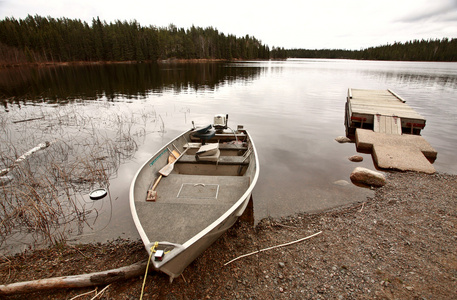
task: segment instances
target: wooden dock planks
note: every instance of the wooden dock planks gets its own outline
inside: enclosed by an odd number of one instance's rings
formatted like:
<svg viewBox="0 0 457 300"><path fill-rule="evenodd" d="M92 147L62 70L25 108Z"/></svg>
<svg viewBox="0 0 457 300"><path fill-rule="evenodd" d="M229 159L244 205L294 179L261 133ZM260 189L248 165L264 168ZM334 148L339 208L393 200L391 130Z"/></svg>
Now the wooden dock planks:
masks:
<svg viewBox="0 0 457 300"><path fill-rule="evenodd" d="M355 114L370 115L378 115L395 116L407 119L417 119L419 124L422 120L425 124L425 118L423 117L403 101L398 98L389 90L372 90L350 89L350 93L353 97L349 99L350 109L353 115Z"/></svg>
<svg viewBox="0 0 457 300"><path fill-rule="evenodd" d="M394 134L401 135L402 133L401 123L401 119L395 116L374 115L374 127L373 131L376 132L384 133L389 134Z"/></svg>

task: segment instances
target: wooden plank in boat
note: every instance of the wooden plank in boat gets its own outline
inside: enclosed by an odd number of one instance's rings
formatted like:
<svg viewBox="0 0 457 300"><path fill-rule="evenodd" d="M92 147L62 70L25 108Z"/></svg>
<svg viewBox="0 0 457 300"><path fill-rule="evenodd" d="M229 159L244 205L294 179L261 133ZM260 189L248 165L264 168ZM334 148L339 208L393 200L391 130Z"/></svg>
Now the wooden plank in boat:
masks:
<svg viewBox="0 0 457 300"><path fill-rule="evenodd" d="M242 156L220 156L220 157L217 163L220 165L248 165L249 163L249 158L246 158ZM183 155L177 163L197 163L202 164L206 163L210 164L214 164L217 162L205 161L197 161L194 155Z"/></svg>
<svg viewBox="0 0 457 300"><path fill-rule="evenodd" d="M239 144L233 144L219 143L219 149L222 150L247 150L247 148L245 145ZM183 146L186 148L188 147L192 149L196 149L200 148L202 144L200 143L189 143Z"/></svg>
<svg viewBox="0 0 457 300"><path fill-rule="evenodd" d="M215 142L219 141L234 140L245 141L247 137L247 134L245 133L235 133L237 134L229 133L224 133L220 134L216 133L214 137L209 140L208 142L217 141ZM192 134L190 137L192 141L200 141L200 139L192 136Z"/></svg>

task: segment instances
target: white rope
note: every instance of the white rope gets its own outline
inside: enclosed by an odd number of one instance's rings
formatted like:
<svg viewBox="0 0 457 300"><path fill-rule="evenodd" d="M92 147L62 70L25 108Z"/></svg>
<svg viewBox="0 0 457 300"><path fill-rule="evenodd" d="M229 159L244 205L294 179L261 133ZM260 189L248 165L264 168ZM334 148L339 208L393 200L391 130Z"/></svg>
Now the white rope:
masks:
<svg viewBox="0 0 457 300"><path fill-rule="evenodd" d="M322 233L322 231L320 231L314 234L295 241L290 242L283 244L263 249L257 251L242 255L224 264L224 266L225 266L241 258L245 257L258 253L267 251L273 249L290 245L306 240L318 235Z"/></svg>

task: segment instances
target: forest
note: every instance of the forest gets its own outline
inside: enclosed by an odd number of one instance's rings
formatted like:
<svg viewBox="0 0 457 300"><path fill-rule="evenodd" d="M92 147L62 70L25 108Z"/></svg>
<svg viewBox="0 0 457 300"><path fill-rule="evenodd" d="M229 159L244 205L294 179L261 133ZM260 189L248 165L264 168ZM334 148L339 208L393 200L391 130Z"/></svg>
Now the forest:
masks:
<svg viewBox="0 0 457 300"><path fill-rule="evenodd" d="M34 16L29 16L24 19L6 18L0 21L0 64L15 64L40 62L109 61L153 61L169 59L270 59L270 50L257 39L248 35L241 37L226 35L211 27L205 28L192 26L188 29L178 28L172 24L165 28L158 28L153 26L143 27L136 21L117 21L113 23L102 22L99 18L93 19L91 24L79 20Z"/></svg>
<svg viewBox="0 0 457 300"><path fill-rule="evenodd" d="M328 58L349 59L370 60L415 61L457 61L457 39L452 39L444 38L442 39L416 40L403 43L396 42L392 44L352 51L348 50L314 50L300 49L284 50L284 57L305 58Z"/></svg>
<svg viewBox="0 0 457 300"><path fill-rule="evenodd" d="M387 45L358 50L326 49L287 49L265 45L259 40L252 36L237 37L230 34L225 34L212 27L203 28L193 26L187 29L179 28L172 24L167 27L142 26L136 21L117 21L108 23L97 18L92 20L91 24L75 19L34 16L30 15L23 19L7 18L0 20L0 66L16 65L32 63L89 62L122 62L133 61L138 62L177 59L191 60L200 59L229 60L257 60L299 58L325 58L379 60L434 61L457 61L457 39L416 40L404 43L397 42Z"/></svg>

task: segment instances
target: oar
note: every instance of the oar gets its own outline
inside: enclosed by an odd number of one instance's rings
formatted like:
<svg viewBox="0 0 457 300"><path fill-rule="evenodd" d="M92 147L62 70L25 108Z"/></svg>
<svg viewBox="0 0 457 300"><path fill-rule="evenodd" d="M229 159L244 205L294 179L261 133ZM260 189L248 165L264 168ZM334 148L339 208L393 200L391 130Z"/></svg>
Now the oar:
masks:
<svg viewBox="0 0 457 300"><path fill-rule="evenodd" d="M166 177L167 176L173 171L174 165L186 152L189 148L186 148L180 155L176 160L162 168L163 169L159 170L159 174Z"/></svg>
<svg viewBox="0 0 457 300"><path fill-rule="evenodd" d="M157 193L155 190L162 177L162 175L160 175L152 187L153 188L148 189L147 198L146 200L149 201L155 201L157 197ZM170 153L169 157L168 158L168 162L169 164L174 162L179 156L179 152L175 150L171 151L172 150L168 149Z"/></svg>
<svg viewBox="0 0 457 300"><path fill-rule="evenodd" d="M170 154L168 158L168 164L174 163L179 157L180 155L178 151L176 150L171 151L168 147ZM158 184L162 177L162 173L156 181L151 190L155 190Z"/></svg>

